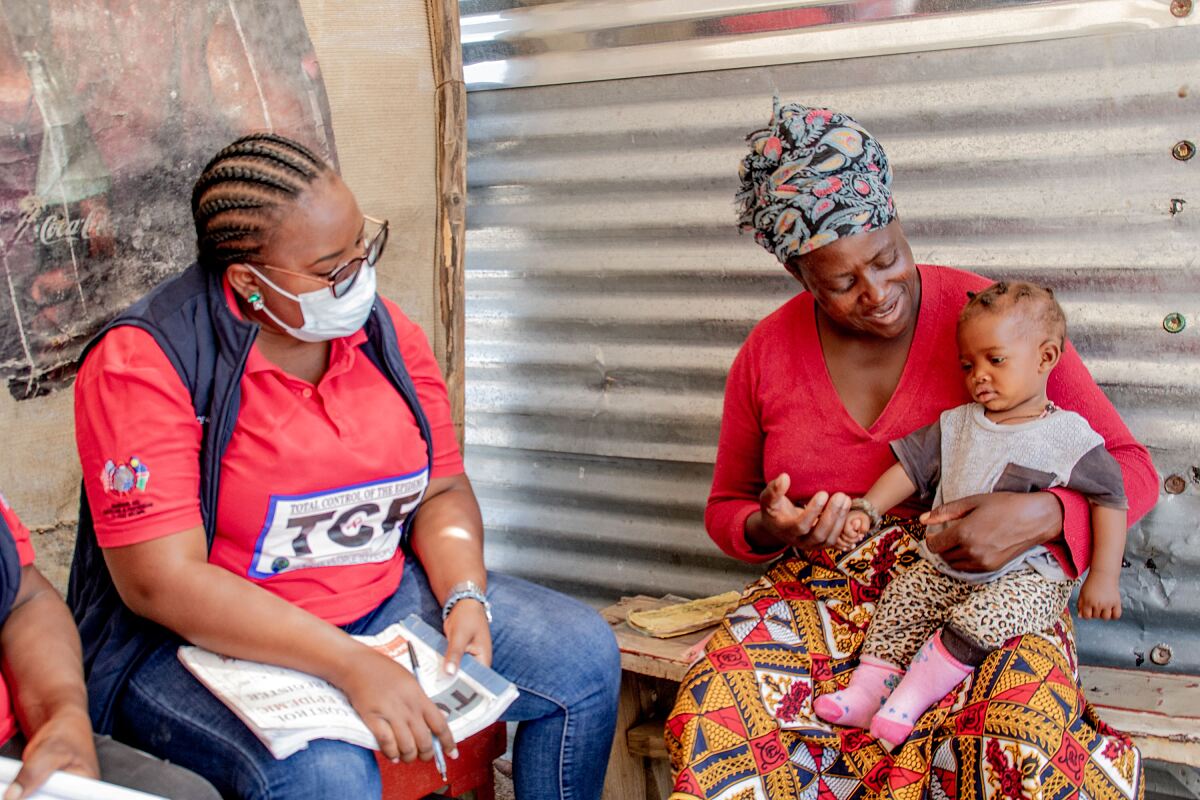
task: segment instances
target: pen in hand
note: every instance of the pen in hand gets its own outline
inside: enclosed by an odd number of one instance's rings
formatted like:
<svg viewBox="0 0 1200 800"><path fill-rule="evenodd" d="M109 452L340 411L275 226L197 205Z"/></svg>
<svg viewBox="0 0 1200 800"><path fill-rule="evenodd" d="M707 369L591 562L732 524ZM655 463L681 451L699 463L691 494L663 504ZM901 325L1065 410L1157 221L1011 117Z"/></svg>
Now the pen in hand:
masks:
<svg viewBox="0 0 1200 800"><path fill-rule="evenodd" d="M445 758L441 744L437 737L433 736L432 742L434 753L434 760L440 776L443 781L448 783L447 769ZM423 685L421 681L419 660L415 648L410 641L407 648L414 677L420 689L425 692Z"/></svg>

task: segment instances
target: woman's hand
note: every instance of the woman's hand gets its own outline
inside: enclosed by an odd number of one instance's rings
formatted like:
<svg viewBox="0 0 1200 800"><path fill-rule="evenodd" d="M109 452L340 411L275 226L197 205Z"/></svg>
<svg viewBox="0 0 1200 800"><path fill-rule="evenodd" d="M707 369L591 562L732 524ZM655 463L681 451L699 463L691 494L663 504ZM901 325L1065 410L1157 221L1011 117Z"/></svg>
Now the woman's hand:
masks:
<svg viewBox="0 0 1200 800"><path fill-rule="evenodd" d="M463 654L469 653L486 666L490 666L492 658L492 645L489 625L483 605L474 600L468 598L457 602L444 622L444 630L448 643L444 664L447 674L452 675L456 673L460 666Z"/></svg>
<svg viewBox="0 0 1200 800"><path fill-rule="evenodd" d="M999 568L1030 547L1051 541L1061 534L1063 522L1062 506L1056 497L1048 492L1022 493L998 492L973 495L938 507L920 516L921 522L928 526L947 524L945 528L927 536L926 543L931 551L941 556L951 567L966 572L988 572Z"/></svg>
<svg viewBox="0 0 1200 800"><path fill-rule="evenodd" d="M384 755L393 761L411 762L418 758L426 762L433 758L433 735L439 739L446 754L451 758L457 758L457 748L444 715L424 693L412 674L388 657L370 648L361 647L346 661L343 673L334 682L344 693L363 721L376 738Z"/></svg>
<svg viewBox="0 0 1200 800"><path fill-rule="evenodd" d="M787 498L787 491L790 486L790 476L785 472L767 484L760 496L760 511L747 519L747 538L755 548L767 552L782 545L805 551L833 545L844 528L845 520L850 507L850 497L840 492L831 496L824 491L816 493L802 509L797 507Z"/></svg>
<svg viewBox="0 0 1200 800"><path fill-rule="evenodd" d="M4 800L16 800L27 797L39 789L54 771L62 771L94 779L100 777L90 721L85 709L78 707L64 707L44 722L29 740L22 754L23 765L4 796Z"/></svg>

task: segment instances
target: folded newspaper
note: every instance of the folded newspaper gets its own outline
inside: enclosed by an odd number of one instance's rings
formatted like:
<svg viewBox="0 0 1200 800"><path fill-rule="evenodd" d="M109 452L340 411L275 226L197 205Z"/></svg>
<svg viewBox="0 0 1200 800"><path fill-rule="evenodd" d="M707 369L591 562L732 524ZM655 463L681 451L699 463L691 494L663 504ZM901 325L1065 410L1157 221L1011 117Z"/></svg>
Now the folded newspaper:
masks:
<svg viewBox="0 0 1200 800"><path fill-rule="evenodd" d="M178 652L181 662L249 727L277 759L284 759L307 746L310 741L323 738L341 740L367 748L380 749L375 738L340 690L322 679L291 669L223 656L195 646L181 646ZM421 671L421 684L433 702L447 714L449 728L458 742L491 725L518 696L517 687L469 655L464 656L460 670L452 677L444 674L441 661L447 645L444 637L414 614L376 635L354 637L412 671L406 648L415 647Z"/></svg>
<svg viewBox="0 0 1200 800"><path fill-rule="evenodd" d="M29 796L28 800L168 800L162 796L150 794L132 789L59 771L53 773L39 789ZM7 790L20 771L23 762L0 756L0 794Z"/></svg>

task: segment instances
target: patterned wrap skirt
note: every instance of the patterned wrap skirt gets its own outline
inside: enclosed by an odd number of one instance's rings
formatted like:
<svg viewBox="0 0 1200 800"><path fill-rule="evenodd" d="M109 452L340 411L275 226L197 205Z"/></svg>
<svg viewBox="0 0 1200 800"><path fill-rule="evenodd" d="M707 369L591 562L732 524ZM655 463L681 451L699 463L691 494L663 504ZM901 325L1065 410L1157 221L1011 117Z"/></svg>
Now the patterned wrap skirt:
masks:
<svg viewBox="0 0 1200 800"><path fill-rule="evenodd" d="M889 578L920 560L916 547L924 529L914 521L886 518L882 530L847 554L825 549L807 557L785 556L745 590L740 607L725 619L683 681L665 732L676 787L671 800L873 800L877 798L990 800L1004 798L1143 800L1141 754L1127 737L1103 723L1082 696L1069 611L1048 631L1014 638L990 656L965 682L922 716L909 739L890 755L867 732L826 724L813 714L814 697L844 688L855 665L875 604Z"/></svg>

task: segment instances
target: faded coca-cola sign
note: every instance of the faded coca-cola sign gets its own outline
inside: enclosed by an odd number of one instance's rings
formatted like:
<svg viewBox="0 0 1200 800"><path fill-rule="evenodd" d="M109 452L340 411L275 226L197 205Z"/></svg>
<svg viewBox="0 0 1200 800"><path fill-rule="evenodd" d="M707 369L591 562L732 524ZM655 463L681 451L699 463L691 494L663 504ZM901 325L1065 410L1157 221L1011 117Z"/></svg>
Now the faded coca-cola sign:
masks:
<svg viewBox="0 0 1200 800"><path fill-rule="evenodd" d="M68 240L85 242L92 239L111 239L116 236L108 206L96 206L84 211L78 208L74 214L66 207L49 207L39 196L31 195L20 203L20 215L15 232L16 237L28 236L31 242L48 246Z"/></svg>
<svg viewBox="0 0 1200 800"><path fill-rule="evenodd" d="M15 0L0 0L0 247L0 389L21 400L57 391L71 383L81 349L107 321L160 281L181 271L195 258L195 236L189 205L192 187L207 160L236 137L250 131L272 130L300 141L337 163L325 89L298 0Z"/></svg>

